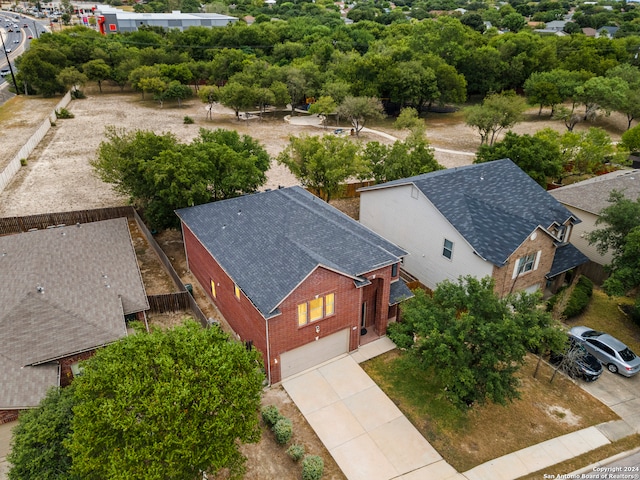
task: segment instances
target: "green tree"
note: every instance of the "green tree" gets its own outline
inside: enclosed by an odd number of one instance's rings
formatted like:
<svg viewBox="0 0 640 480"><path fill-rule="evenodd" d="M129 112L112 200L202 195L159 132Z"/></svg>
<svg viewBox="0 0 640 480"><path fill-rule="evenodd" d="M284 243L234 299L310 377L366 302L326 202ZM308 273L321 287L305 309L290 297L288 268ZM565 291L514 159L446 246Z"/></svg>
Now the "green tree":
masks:
<svg viewBox="0 0 640 480"><path fill-rule="evenodd" d="M76 379L75 394L77 400L71 425L73 432L68 447L73 459L73 472L83 478L144 479L200 479L203 472L215 473L224 467L239 475L243 470L244 458L239 450L240 443L257 442L260 436L258 413L263 379L260 356L256 350L248 351L242 343L232 341L218 327L204 329L192 321L167 331L153 330L148 334L140 331L102 349L86 362L83 376Z"/></svg>
<svg viewBox="0 0 640 480"><path fill-rule="evenodd" d="M563 164L560 148L559 139L542 134L536 134L532 136L527 134L521 135L509 131L505 135L503 140L492 145L481 145L477 153L475 163L482 163L505 158L509 158L515 163L533 179L545 189L549 179L555 179L559 177L562 171Z"/></svg>
<svg viewBox="0 0 640 480"><path fill-rule="evenodd" d="M325 129L327 125L327 117L331 114L335 114L337 109L337 105L335 101L329 96L321 96L316 102L311 105L309 109L309 113L314 114L318 114L323 116L322 121Z"/></svg>
<svg viewBox="0 0 640 480"><path fill-rule="evenodd" d="M355 130L356 135L359 135L360 131L364 128L365 124L368 120L379 119L384 117L384 109L379 99L371 97L359 97L347 96L338 107L338 113L340 116L348 119Z"/></svg>
<svg viewBox="0 0 640 480"><path fill-rule="evenodd" d="M87 76L83 73L79 71L74 67L66 67L59 72L57 76L58 81L66 87L64 88L71 90L72 95L76 95L79 87L84 85L88 81Z"/></svg>
<svg viewBox="0 0 640 480"><path fill-rule="evenodd" d="M18 425L13 429L11 444L11 450L7 458L12 467L8 473L9 480L19 480L41 478L56 480L73 480L81 478L70 473L72 461L70 453L64 441L71 436L71 421L73 417L72 409L75 403L74 385L63 389L51 388L37 408L25 411L21 413Z"/></svg>
<svg viewBox="0 0 640 480"><path fill-rule="evenodd" d="M444 394L456 407L463 409L490 401L501 405L519 397L517 373L523 363L528 348L540 346L543 338L550 335L529 335L533 329L546 328L550 323L548 314L538 309L535 299L528 298L529 294L524 293L500 299L495 292L493 280L487 276L481 280L469 276L461 278L456 282L445 281L439 284L431 297L419 289L415 293L415 297L402 304L402 321L389 327L390 337L400 345L406 346L411 354L417 357L425 369L431 369L444 385Z"/></svg>
<svg viewBox="0 0 640 480"><path fill-rule="evenodd" d="M624 164L626 161L626 153L623 152L619 153L607 132L601 128L591 127L587 131L577 132L567 131L560 138L560 142L562 153L565 172L572 175L594 174L604 166L606 162L620 163Z"/></svg>
<svg viewBox="0 0 640 480"><path fill-rule="evenodd" d="M161 78L160 72L158 68L154 66L148 66L141 66L134 69L129 73L128 79L131 85L134 90L142 92L142 97L144 100L144 95L154 84L157 88L160 84L160 82L164 83ZM152 78L155 80L147 80Z"/></svg>
<svg viewBox="0 0 640 480"><path fill-rule="evenodd" d="M129 133L111 127L107 132L107 140L101 143L96 160L91 163L102 180L114 184L114 189L129 196L134 204L144 209L145 215L152 225L157 228L175 227L179 222L173 211L180 208L255 192L265 181L270 162L269 156L260 144L247 135L241 137L236 131L201 129L198 137L190 144L178 144L174 136L167 134L159 136L151 132L140 131Z"/></svg>
<svg viewBox="0 0 640 480"><path fill-rule="evenodd" d="M404 178L431 172L443 168L435 159L433 152L425 138L410 138L405 141L397 141L391 146L383 145L377 142L368 142L361 153L365 165L365 169L361 177L366 178L372 178L378 183Z"/></svg>
<svg viewBox="0 0 640 480"><path fill-rule="evenodd" d="M640 151L640 123L632 128L623 133L621 139L622 140L619 145L623 148L631 152L636 152Z"/></svg>
<svg viewBox="0 0 640 480"><path fill-rule="evenodd" d="M192 91L190 86L181 83L173 79L159 95L164 100L178 100L178 106L181 107L182 105L182 100L189 98L193 95L193 91Z"/></svg>
<svg viewBox="0 0 640 480"><path fill-rule="evenodd" d="M101 85L103 81L109 78L112 74L111 67L102 59L94 59L82 65L82 69L83 73L87 76L88 80L97 82L99 89L100 93L102 93Z"/></svg>
<svg viewBox="0 0 640 480"><path fill-rule="evenodd" d="M626 198L623 192L613 190L610 194L608 201L610 205L606 207L601 211L598 219L595 225L603 225L603 227L593 231L587 236L590 244L595 245L599 253L603 254L611 250L614 255L622 250L626 238L636 227L640 226L640 198L633 200Z"/></svg>
<svg viewBox="0 0 640 480"><path fill-rule="evenodd" d="M477 129L481 138L481 145L485 144L492 146L496 140L499 133L504 129L510 128L522 119L522 115L526 109L526 101L512 92L506 92L499 94L492 94L486 97L481 105L472 106L465 109L465 118L466 124Z"/></svg>
<svg viewBox="0 0 640 480"><path fill-rule="evenodd" d="M291 137L289 145L278 157L278 162L286 166L301 183L319 197L328 202L340 189L345 181L360 174L362 170L362 162L358 154L358 146L346 138L327 135L322 137L314 136Z"/></svg>
<svg viewBox="0 0 640 480"><path fill-rule="evenodd" d="M36 44L29 49L16 60L16 65L18 70L17 81L19 86L25 83L36 92L46 97L52 96L56 94L64 92L64 85L58 81L57 77L61 70L66 66L67 61L65 55L51 45Z"/></svg>
<svg viewBox="0 0 640 480"><path fill-rule="evenodd" d="M202 102L207 104L207 111L206 118L212 119L213 105L219 100L220 96L220 91L218 87L214 86L207 85L199 89L198 95Z"/></svg>
<svg viewBox="0 0 640 480"><path fill-rule="evenodd" d="M249 109L255 105L252 87L246 86L236 82L230 81L223 87L220 90L219 98L221 103L225 106L234 110L237 120L240 121L239 111Z"/></svg>
<svg viewBox="0 0 640 480"><path fill-rule="evenodd" d="M608 115L613 111L619 111L625 103L629 90L629 86L627 82L619 77L594 77L587 80L583 85L576 87L576 98L585 105L585 109L584 120L589 120L595 118L598 109L602 109Z"/></svg>

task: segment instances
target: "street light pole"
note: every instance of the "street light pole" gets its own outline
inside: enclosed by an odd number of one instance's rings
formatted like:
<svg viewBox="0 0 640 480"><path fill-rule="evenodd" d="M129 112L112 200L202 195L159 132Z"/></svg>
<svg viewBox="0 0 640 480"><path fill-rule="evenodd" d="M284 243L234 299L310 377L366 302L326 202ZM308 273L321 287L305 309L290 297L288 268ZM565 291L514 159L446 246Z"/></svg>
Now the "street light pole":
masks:
<svg viewBox="0 0 640 480"><path fill-rule="evenodd" d="M5 56L8 64L15 89L16 93L16 95L19 95L19 93L15 77L11 63L10 59L9 59L4 40L4 35L0 33L0 37L2 40L2 45Z"/></svg>

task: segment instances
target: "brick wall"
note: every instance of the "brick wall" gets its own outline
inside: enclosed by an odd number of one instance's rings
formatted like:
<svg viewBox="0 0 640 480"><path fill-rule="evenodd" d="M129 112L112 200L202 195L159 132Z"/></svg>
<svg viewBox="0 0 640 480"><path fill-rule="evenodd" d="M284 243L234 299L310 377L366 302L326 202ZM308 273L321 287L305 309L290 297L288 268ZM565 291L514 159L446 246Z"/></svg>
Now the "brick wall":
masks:
<svg viewBox="0 0 640 480"><path fill-rule="evenodd" d="M63 358L59 360L60 370L60 386L63 387L68 386L74 378L71 369L71 365L82 360L85 360L91 357L95 353L95 349L90 351L84 352L79 354Z"/></svg>
<svg viewBox="0 0 640 480"><path fill-rule="evenodd" d="M17 420L20 413L20 410L0 410L0 425L2 424L9 423L9 422Z"/></svg>
<svg viewBox="0 0 640 480"><path fill-rule="evenodd" d="M538 284L540 289L544 289L546 284L546 280L545 276L551 269L555 253L555 247L553 239L541 229L535 230L535 238L532 240L533 234L529 236L511 256L505 266L501 267L494 266L493 271L493 277L495 281L495 290L501 296L507 295L511 291L523 290ZM519 259L525 256L537 253L541 251L540 258L537 269L520 274L514 280L513 273Z"/></svg>
<svg viewBox="0 0 640 480"><path fill-rule="evenodd" d="M249 300L242 292L239 301L235 295L234 283L187 227L183 225L183 235L188 261L188 267L208 295L218 308L231 327L239 336L242 341L253 341L254 346L262 353L266 366L267 362L266 329L265 320ZM216 298L212 296L211 283L214 279L216 286Z"/></svg>
<svg viewBox="0 0 640 480"><path fill-rule="evenodd" d="M200 243L187 226L183 225L183 236L190 270L242 341L253 341L254 346L262 352L266 370L270 366L272 383L280 382L280 355L315 340L318 335L322 338L346 328L350 328L349 351L357 349L360 336L359 325L363 289L357 289L352 279L320 267L310 274L279 306L281 314L268 320L271 359L267 358L267 348L265 319L243 293L239 300L235 297L234 283ZM379 280L373 284L378 287L375 328L380 335L385 335L389 312L388 307L391 273L391 265L372 272L365 276ZM324 295L328 293L335 293L335 313L328 317L299 327L297 316L298 304L314 299L318 295ZM211 293L211 279L216 282L216 298ZM320 334L316 333L316 326L320 326Z"/></svg>

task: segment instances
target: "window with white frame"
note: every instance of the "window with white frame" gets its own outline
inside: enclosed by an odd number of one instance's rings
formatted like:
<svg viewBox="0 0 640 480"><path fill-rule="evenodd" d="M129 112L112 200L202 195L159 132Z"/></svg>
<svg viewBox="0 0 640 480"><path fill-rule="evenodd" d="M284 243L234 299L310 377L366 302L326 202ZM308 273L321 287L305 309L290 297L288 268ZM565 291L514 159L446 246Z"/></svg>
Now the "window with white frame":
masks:
<svg viewBox="0 0 640 480"><path fill-rule="evenodd" d="M445 257L450 260L452 259L453 253L453 242L447 239L444 239L442 254Z"/></svg>
<svg viewBox="0 0 640 480"><path fill-rule="evenodd" d="M512 278L515 278L519 275L524 274L531 271L537 270L540 261L541 251L526 255L518 259L515 266L513 273Z"/></svg>

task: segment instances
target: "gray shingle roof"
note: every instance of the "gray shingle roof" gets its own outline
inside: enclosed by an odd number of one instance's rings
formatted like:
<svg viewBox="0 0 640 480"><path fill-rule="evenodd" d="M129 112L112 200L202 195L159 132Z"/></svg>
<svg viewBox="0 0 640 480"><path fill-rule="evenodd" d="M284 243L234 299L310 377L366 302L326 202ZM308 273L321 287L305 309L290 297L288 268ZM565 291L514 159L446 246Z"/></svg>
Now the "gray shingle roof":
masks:
<svg viewBox="0 0 640 480"><path fill-rule="evenodd" d="M394 305L406 299L412 298L414 295L406 284L403 279L400 279L390 284L390 292L389 305Z"/></svg>
<svg viewBox="0 0 640 480"><path fill-rule="evenodd" d="M397 262L407 253L300 187L290 187L177 210L177 214L261 313L267 318L275 314L278 306L294 288L320 265L354 278L378 268Z"/></svg>
<svg viewBox="0 0 640 480"><path fill-rule="evenodd" d="M546 276L547 278L551 278L574 268L585 263L589 262L589 259L572 244L569 243L558 246L555 253L553 263L550 271Z"/></svg>
<svg viewBox="0 0 640 480"><path fill-rule="evenodd" d="M56 228L0 237L0 306L0 330L3 340L0 346L0 356L3 360L0 393L0 408L15 408L27 405L36 406L48 387L56 384L57 376L52 375L51 365L28 368L21 367L41 364L95 348L126 336L124 314L148 309L148 303L128 228L127 219L121 218L73 226ZM44 386L34 386L40 380L46 382Z"/></svg>
<svg viewBox="0 0 640 480"><path fill-rule="evenodd" d="M539 226L547 229L554 223L561 224L574 217L569 210L557 201L508 158L490 162L443 170L365 188L360 191L410 184L415 185L444 216L482 258L498 266L503 265L524 240Z"/></svg>
<svg viewBox="0 0 640 480"><path fill-rule="evenodd" d="M558 188L549 192L554 198L564 204L598 215L602 209L610 205L608 201L609 195L612 190L616 190L622 192L626 198L634 201L640 197L640 170L620 170L569 185Z"/></svg>

